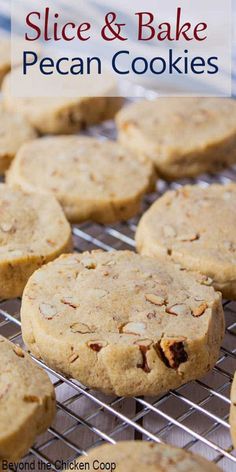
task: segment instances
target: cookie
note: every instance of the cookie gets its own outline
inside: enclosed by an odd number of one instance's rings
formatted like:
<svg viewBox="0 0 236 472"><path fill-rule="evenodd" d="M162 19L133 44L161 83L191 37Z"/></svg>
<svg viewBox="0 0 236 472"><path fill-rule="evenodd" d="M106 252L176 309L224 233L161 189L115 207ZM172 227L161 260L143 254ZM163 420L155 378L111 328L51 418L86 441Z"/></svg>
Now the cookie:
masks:
<svg viewBox="0 0 236 472"><path fill-rule="evenodd" d="M6 111L0 103L0 174L2 174L6 171L15 155L21 145L30 140L36 138L36 134L34 130L28 122L23 118L19 115L12 113Z"/></svg>
<svg viewBox="0 0 236 472"><path fill-rule="evenodd" d="M231 389L231 399L230 416L229 420L231 427L231 434L234 447L236 448L236 374L235 372L234 378Z"/></svg>
<svg viewBox="0 0 236 472"><path fill-rule="evenodd" d="M140 253L151 256L160 256L170 261L180 263L183 268L200 272L209 278L216 290L220 290L225 298L236 299L236 183L227 185L219 185L215 184L205 188L196 185L184 187L175 191L170 191L156 201L144 215L139 223L136 235L137 248Z"/></svg>
<svg viewBox="0 0 236 472"><path fill-rule="evenodd" d="M0 39L0 86L2 82L2 81L6 74L10 71L11 65L11 46L10 39L8 38L3 37L1 38Z"/></svg>
<svg viewBox="0 0 236 472"><path fill-rule="evenodd" d="M0 350L1 364L0 387L0 469L1 467L1 460L12 461L16 461L23 457L28 450L33 444L37 436L45 431L49 426L53 420L55 413L55 395L54 388L46 373L31 359L29 355L18 346L13 344L0 335Z"/></svg>
<svg viewBox="0 0 236 472"><path fill-rule="evenodd" d="M33 272L43 264L55 258L62 253L71 249L71 230L60 206L53 196L49 195L38 195L35 193L25 193L20 190L11 188L4 184L0 184L0 299L6 299L21 296L24 287L28 279Z"/></svg>
<svg viewBox="0 0 236 472"><path fill-rule="evenodd" d="M160 176L168 180L195 176L205 172L216 172L236 162L236 100L218 98L181 98L159 98L153 101L142 101L131 105L121 110L117 117L117 124L119 131L119 138L122 144L136 153L147 156L153 161Z"/></svg>
<svg viewBox="0 0 236 472"><path fill-rule="evenodd" d="M112 119L122 105L122 99L119 97L113 97L107 96L112 91L114 86L113 81L108 79L103 83L104 90L100 90L100 85L94 84L94 90L99 96L80 97L76 98L50 97L30 97L26 98L13 96L11 92L11 81L18 80L19 72L16 68L4 78L2 88L3 98L5 106L9 111L16 111L29 121L34 128L41 134L68 134L77 132L87 127L101 122L105 120ZM90 94L90 89L87 93Z"/></svg>
<svg viewBox="0 0 236 472"><path fill-rule="evenodd" d="M54 368L90 387L111 394L122 396L147 395L157 395L203 375L215 364L224 332L224 319L221 301L221 295L212 288L204 285L204 279L199 274L198 279L171 264L164 264L128 251L104 252L99 250L91 253L64 255L35 272L29 280L24 292L21 313L23 337L30 351Z"/></svg>
<svg viewBox="0 0 236 472"><path fill-rule="evenodd" d="M89 219L101 223L108 223L120 220L125 220L133 216L139 211L142 198L146 191L150 190L153 186L155 176L152 164L140 161L113 141L100 141L94 138L70 136L57 137L43 138L33 141L21 148L12 166L7 175L7 181L10 185L16 184L27 190L37 189L38 192L50 191L57 197L70 221L79 222Z"/></svg>
<svg viewBox="0 0 236 472"><path fill-rule="evenodd" d="M75 464L81 467L79 470L88 463L87 470L94 471L102 471L107 470L119 472L209 472L220 472L220 469L213 463L200 456L172 446L144 441L121 441L114 445L108 444L104 444L89 451L88 455L79 457ZM71 470L69 467L67 470Z"/></svg>

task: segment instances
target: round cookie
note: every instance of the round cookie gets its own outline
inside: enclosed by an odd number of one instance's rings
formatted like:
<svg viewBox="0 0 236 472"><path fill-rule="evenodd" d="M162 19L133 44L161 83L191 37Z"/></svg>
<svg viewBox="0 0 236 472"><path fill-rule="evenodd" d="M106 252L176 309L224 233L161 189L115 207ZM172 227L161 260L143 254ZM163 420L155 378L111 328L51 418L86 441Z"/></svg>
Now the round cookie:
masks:
<svg viewBox="0 0 236 472"><path fill-rule="evenodd" d="M172 446L144 441L121 441L114 445L108 444L103 445L90 450L87 456L80 456L74 464L80 464L81 470L83 465L88 464L90 472L108 470L108 463L111 470L118 472L208 472L220 472L220 469L214 464L205 459L200 456ZM107 469L104 469L104 464L107 464Z"/></svg>
<svg viewBox="0 0 236 472"><path fill-rule="evenodd" d="M12 461L17 461L24 455L33 444L37 436L45 431L50 425L53 420L55 413L55 395L54 388L46 373L31 359L29 355L18 346L13 344L0 335L0 350L1 364L0 387L0 470L1 468L1 460Z"/></svg>
<svg viewBox="0 0 236 472"><path fill-rule="evenodd" d="M34 130L28 122L18 114L10 113L3 108L2 104L0 104L0 174L2 174L6 171L15 155L21 145L30 140L36 138L36 134Z"/></svg>
<svg viewBox="0 0 236 472"><path fill-rule="evenodd" d="M0 37L0 86L1 84L3 79L6 74L10 71L11 67L11 44L10 39L6 37L2 37L1 39Z"/></svg>
<svg viewBox="0 0 236 472"><path fill-rule="evenodd" d="M119 138L122 144L136 153L147 156L153 161L160 176L170 180L195 176L205 172L216 172L236 162L236 101L222 98L181 98L161 98L151 101L142 101L131 105L121 110L117 117L117 124L119 132Z"/></svg>
<svg viewBox="0 0 236 472"><path fill-rule="evenodd" d="M236 448L236 374L235 372L234 378L231 389L231 399L230 416L229 420L231 428L231 434L234 447Z"/></svg>
<svg viewBox="0 0 236 472"><path fill-rule="evenodd" d="M71 231L70 226L66 219L60 206L53 196L49 195L38 195L35 193L26 194L20 190L11 188L4 184L0 184L0 299L6 299L20 296L28 279L33 272L43 264L55 258L62 253L71 249Z"/></svg>
<svg viewBox="0 0 236 472"><path fill-rule="evenodd" d="M7 175L7 181L10 185L15 184L26 190L36 190L40 192L50 191L55 195L63 207L68 219L73 222L79 222L90 219L97 222L108 223L120 220L125 220L133 216L139 211L143 195L153 187L155 176L152 163L138 160L116 143L111 141L100 141L94 138L71 136L43 138L33 141L21 148Z"/></svg>
<svg viewBox="0 0 236 472"><path fill-rule="evenodd" d="M196 185L183 187L175 191L169 191L154 203L141 219L137 229L136 236L137 249L142 254L162 257L170 261L180 263L182 267L189 270L198 271L210 278L215 289L221 291L224 298L236 299L236 183L227 185L219 185L215 184L204 188Z"/></svg>
<svg viewBox="0 0 236 472"><path fill-rule="evenodd" d="M97 124L105 120L112 119L121 107L123 100L119 97L107 96L112 93L116 94L113 81L108 78L103 84L104 89L100 91L100 85L94 84L93 96L91 96L91 90L88 90L89 97L68 98L58 97L30 97L26 98L13 96L11 92L11 84L15 81L19 80L19 72L18 68L14 68L4 79L2 87L3 98L5 107L10 111L16 111L29 121L34 128L41 134L68 134L77 132L91 125Z"/></svg>
<svg viewBox="0 0 236 472"><path fill-rule="evenodd" d="M25 343L35 356L42 359L50 366L92 388L120 396L157 395L203 375L215 364L224 332L224 320L220 293L215 292L213 288L204 285L204 278L198 275L198 280L192 275L171 264L164 264L128 251L104 252L100 250L89 253L65 255L43 267L32 275L24 291L21 310L22 330Z"/></svg>

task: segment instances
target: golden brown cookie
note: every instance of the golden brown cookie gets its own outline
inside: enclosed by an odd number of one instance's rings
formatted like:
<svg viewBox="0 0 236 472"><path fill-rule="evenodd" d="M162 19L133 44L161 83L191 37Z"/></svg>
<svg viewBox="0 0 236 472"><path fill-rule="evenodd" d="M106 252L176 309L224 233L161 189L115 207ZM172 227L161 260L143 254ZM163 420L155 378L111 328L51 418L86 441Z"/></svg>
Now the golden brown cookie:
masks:
<svg viewBox="0 0 236 472"><path fill-rule="evenodd" d="M0 377L0 469L1 467L1 460L10 461L16 461L23 457L24 455L33 444L37 436L45 431L49 426L53 420L55 413L55 394L53 386L46 373L31 359L29 355L18 346L13 344L0 335L0 356L1 360Z"/></svg>
<svg viewBox="0 0 236 472"><path fill-rule="evenodd" d="M88 253L65 255L41 268L32 275L24 291L21 312L23 338L31 352L50 366L90 387L107 393L122 396L147 395L156 395L200 377L213 367L218 357L220 344L224 333L224 317L221 302L221 295L206 285L203 277L190 274L171 264L161 262L126 251L115 251L110 253L101 251Z"/></svg>
<svg viewBox="0 0 236 472"><path fill-rule="evenodd" d="M23 118L21 116L14 113L10 113L4 109L2 104L0 102L0 174L2 174L7 170L20 147L26 142L36 138L36 133L29 123Z"/></svg>
<svg viewBox="0 0 236 472"><path fill-rule="evenodd" d="M100 123L105 120L112 119L120 108L122 104L122 98L109 96L114 86L113 81L105 80L103 84L103 90L97 89L97 96L95 95L96 87L96 81L94 85L95 90L92 97L89 89L88 91L89 97L67 98L59 97L49 97L45 98L39 97L30 97L26 98L13 96L11 92L11 83L18 79L19 73L16 68L4 78L2 88L3 98L5 107L10 111L16 111L29 121L32 126L41 134L68 134L75 133L88 126Z"/></svg>
<svg viewBox="0 0 236 472"><path fill-rule="evenodd" d="M135 215L140 209L142 198L146 192L153 188L155 177L154 169L150 162L137 160L133 155L115 142L109 141L101 141L94 138L71 136L62 136L58 137L43 138L36 140L21 148L7 175L7 182L11 185L17 184L24 190L53 193L61 204L70 222L80 222L86 220L91 220L101 223L109 223L121 220L125 220Z"/></svg>
<svg viewBox="0 0 236 472"><path fill-rule="evenodd" d="M216 172L227 166L236 163L236 101L222 98L189 98L180 97L178 98L161 98L151 101L140 101L122 109L117 116L117 124L119 132L119 138L122 144L139 155L148 157L155 165L159 175L169 180L195 176L205 172Z"/></svg>
<svg viewBox="0 0 236 472"><path fill-rule="evenodd" d="M178 190L165 193L163 197L159 198L143 216L138 226L136 236L137 248L140 253L151 256L162 257L166 260L179 263L184 268L189 270L198 271L210 278L209 283L222 292L224 298L236 299L236 183L227 185L220 185L214 184L204 188L196 185L192 186L186 186Z"/></svg>
<svg viewBox="0 0 236 472"><path fill-rule="evenodd" d="M220 472L220 469L214 464L200 456L172 446L144 441L122 441L114 445L106 444L90 450L87 456L79 457L75 464L78 464L81 468L87 464L91 472L108 470L112 472L202 472ZM69 467L67 470L71 470Z"/></svg>
<svg viewBox="0 0 236 472"><path fill-rule="evenodd" d="M55 258L59 255L71 249L71 229L58 202L50 195L39 195L35 193L25 193L20 190L11 188L4 184L0 184L0 299L11 298L21 296L24 287L28 279L33 272L43 264Z"/></svg>

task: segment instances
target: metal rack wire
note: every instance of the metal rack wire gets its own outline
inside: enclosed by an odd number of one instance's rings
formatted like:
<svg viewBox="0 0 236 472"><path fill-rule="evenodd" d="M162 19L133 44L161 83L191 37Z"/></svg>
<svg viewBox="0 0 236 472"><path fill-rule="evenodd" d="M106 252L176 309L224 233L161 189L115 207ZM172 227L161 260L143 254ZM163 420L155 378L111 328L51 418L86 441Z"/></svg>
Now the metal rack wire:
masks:
<svg viewBox="0 0 236 472"><path fill-rule="evenodd" d="M41 365L47 370L55 386L57 397L57 417L47 433L41 436L23 461L34 462L34 470L40 470L39 461L42 469L43 464L50 464L52 471L60 470L59 460L68 463L79 455L85 453L89 447L99 445L103 440L112 443L123 439L143 439L166 442L201 454L219 465L226 472L236 471L236 451L233 452L228 421L230 401L229 396L233 373L236 369L236 302L224 301L226 321L226 333L218 362L212 371L201 380L191 382L174 391L170 391L156 398L141 397L128 399L107 397L84 387L72 379L68 379L36 360ZM86 223L73 227L74 245L76 251L90 250L100 248L105 250L122 249L134 249L134 233L139 217L126 223L104 226L92 223ZM20 299L0 302L0 334L17 343L22 344L20 316ZM215 181L223 183L236 180L236 169L229 169L216 176L203 175L196 181L203 186ZM186 180L169 185L164 182L159 182L157 192L146 197L143 207L143 211L161 194L169 188L175 188L188 182ZM111 122L92 128L87 134L104 138L114 138L114 127Z"/></svg>

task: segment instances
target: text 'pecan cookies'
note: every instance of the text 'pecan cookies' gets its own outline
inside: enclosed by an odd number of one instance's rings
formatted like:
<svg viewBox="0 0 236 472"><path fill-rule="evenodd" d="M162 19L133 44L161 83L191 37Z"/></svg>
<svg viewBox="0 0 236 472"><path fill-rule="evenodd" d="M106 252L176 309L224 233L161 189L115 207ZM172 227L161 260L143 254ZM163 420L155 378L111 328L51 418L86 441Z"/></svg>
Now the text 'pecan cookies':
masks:
<svg viewBox="0 0 236 472"><path fill-rule="evenodd" d="M235 448L236 448L236 374L235 372L233 383L231 389L231 399L230 416L229 420L231 427L231 434L233 443Z"/></svg>
<svg viewBox="0 0 236 472"><path fill-rule="evenodd" d="M42 192L49 191L53 193L62 205L69 220L73 222L78 222L90 219L97 222L106 223L130 218L139 211L142 198L145 193L153 187L154 177L154 171L151 163L140 161L116 143L111 141L100 141L95 138L68 136L37 139L22 147L7 175L7 183L16 184L27 190L36 190Z"/></svg>
<svg viewBox="0 0 236 472"><path fill-rule="evenodd" d="M220 472L220 469L214 464L205 459L200 456L184 450L167 445L153 443L145 441L122 441L114 445L106 444L91 450L87 456L78 457L80 458L74 463L80 465L82 471L82 465L88 463L90 472L107 470L110 464L109 470L120 472L209 472ZM107 468L104 468L104 464L107 464ZM71 470L69 467L67 470Z"/></svg>
<svg viewBox="0 0 236 472"><path fill-rule="evenodd" d="M16 297L21 296L24 287L31 274L43 264L55 258L62 253L71 249L71 229L58 202L50 195L38 195L34 193L25 193L20 190L11 188L4 184L0 184L0 299Z"/></svg>
<svg viewBox="0 0 236 472"><path fill-rule="evenodd" d="M174 262L180 263L182 267L189 270L198 271L210 278L205 282L213 285L215 289L220 290L225 298L236 299L236 184L222 185L215 184L204 188L197 186L186 186L178 190L167 192L162 198L158 199L144 215L139 224L136 235L137 248L140 253L151 256L160 256Z"/></svg>
<svg viewBox="0 0 236 472"><path fill-rule="evenodd" d="M36 138L36 134L34 130L28 122L23 118L19 115L14 114L6 111L0 103L0 174L3 174L10 164L16 153L22 144L32 139Z"/></svg>
<svg viewBox="0 0 236 472"><path fill-rule="evenodd" d="M117 117L117 123L119 131L119 137L123 145L139 154L149 157L155 164L159 174L169 180L185 177L191 177L207 171L216 172L224 167L236 162L236 100L208 98L161 98L151 101L142 101L131 105L120 111Z"/></svg>
<svg viewBox="0 0 236 472"><path fill-rule="evenodd" d="M200 274L197 278L170 264L164 264L128 251L107 252L95 251L91 253L64 255L35 272L29 281L24 292L21 312L23 336L28 348L38 357L44 359L47 364L82 382L83 384L107 393L127 396L138 395L156 395L203 375L213 366L217 359L220 345L224 332L224 320L221 302L221 295L212 288L204 285Z"/></svg>
<svg viewBox="0 0 236 472"><path fill-rule="evenodd" d="M22 350L19 346L13 344L0 335L0 356L1 360L0 373L0 470L1 468L1 460L14 461L19 460L28 450L33 444L37 436L45 431L49 426L54 418L55 410L55 394L53 386L46 373L33 362L29 355Z"/></svg>
<svg viewBox="0 0 236 472"><path fill-rule="evenodd" d="M18 68L14 68L5 78L2 85L3 98L5 107L10 111L16 111L28 120L37 131L42 134L68 134L77 132L87 127L113 118L122 105L122 99L116 96L116 90L113 90L114 86L113 79L104 80L101 91L101 83L94 82L87 90L88 97L75 97L70 98L56 97L40 97L34 96L25 98L13 96L11 90L11 84L17 83L20 78L22 73ZM68 76L66 79L66 86L69 90ZM80 86L79 78L78 80L78 91ZM65 82L63 82L61 87L65 87ZM114 93L114 98L111 94Z"/></svg>

